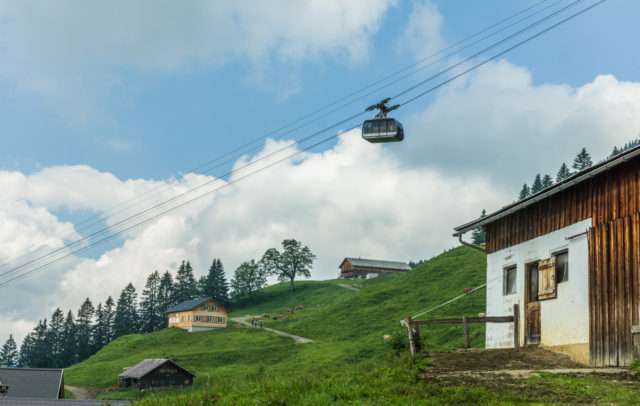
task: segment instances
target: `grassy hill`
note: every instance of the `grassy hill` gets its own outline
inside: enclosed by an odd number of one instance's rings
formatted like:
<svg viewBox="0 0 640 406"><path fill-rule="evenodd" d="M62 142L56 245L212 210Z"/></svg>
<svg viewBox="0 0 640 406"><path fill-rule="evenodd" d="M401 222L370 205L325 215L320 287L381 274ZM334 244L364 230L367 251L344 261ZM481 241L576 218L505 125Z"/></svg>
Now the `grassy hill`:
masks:
<svg viewBox="0 0 640 406"><path fill-rule="evenodd" d="M298 281L294 292L288 293L288 283L270 286L250 300L241 300L233 303L231 317L266 313L281 314L286 309L300 305L305 307L282 321L266 320L266 326L314 339L312 344L295 344L291 339L257 329L236 327L217 331L193 333L170 329L149 334L125 336L115 340L89 359L66 370L64 379L68 384L104 388L117 384L117 377L124 367L131 366L145 358L174 357L175 361L196 373L195 388L205 390L223 380L238 382L266 373L275 376L315 374L319 370L328 371L346 367L366 368L378 365L385 361L389 351L381 337L398 327L400 320L423 311L463 293L463 288L479 286L485 279L485 255L463 246L446 252L422 264L412 271L398 275L389 275L367 280ZM480 290L420 318L475 315L485 309L485 290ZM462 332L460 326L438 326L426 331L431 350L446 350L462 346ZM484 326L472 325L472 346L482 346L484 342ZM361 285L361 290L357 292L341 287L341 283ZM113 393L104 397L115 397Z"/></svg>

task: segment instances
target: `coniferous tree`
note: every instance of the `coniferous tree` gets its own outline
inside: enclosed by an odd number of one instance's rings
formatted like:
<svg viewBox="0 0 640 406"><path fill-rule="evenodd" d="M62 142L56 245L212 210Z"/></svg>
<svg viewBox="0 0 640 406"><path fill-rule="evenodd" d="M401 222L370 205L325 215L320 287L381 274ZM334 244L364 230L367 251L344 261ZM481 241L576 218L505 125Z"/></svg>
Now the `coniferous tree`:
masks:
<svg viewBox="0 0 640 406"><path fill-rule="evenodd" d="M214 259L204 282L206 283L205 288L203 291L203 297L213 297L225 304L229 302L229 287L224 270L223 264L220 259Z"/></svg>
<svg viewBox="0 0 640 406"><path fill-rule="evenodd" d="M92 328L92 345L93 343L92 353L96 353L98 351L108 343L108 333L110 326L106 319L105 309L100 302L95 309L95 323Z"/></svg>
<svg viewBox="0 0 640 406"><path fill-rule="evenodd" d="M65 319L63 331L63 347L62 351L61 358L63 365L68 366L76 363L77 359L76 336L76 332L75 319L72 312L69 310Z"/></svg>
<svg viewBox="0 0 640 406"><path fill-rule="evenodd" d="M529 196L530 194L530 190L527 184L525 183L522 188L519 194L518 199L518 200L522 200Z"/></svg>
<svg viewBox="0 0 640 406"><path fill-rule="evenodd" d="M486 236L485 232L482 227L478 227L473 230L472 235L472 241L473 243L478 245L486 242ZM486 217L486 210L483 209L480 218Z"/></svg>
<svg viewBox="0 0 640 406"><path fill-rule="evenodd" d="M174 287L174 299L175 303L179 303L188 300L194 299L196 295L197 291L196 283L191 266L188 260L186 263L183 261L177 272Z"/></svg>
<svg viewBox="0 0 640 406"><path fill-rule="evenodd" d="M165 315L165 311L175 304L174 300L173 285L173 280L171 275L169 271L165 271L160 281L159 291L158 296L158 305L159 311L163 316L161 328L166 328L168 324L168 319Z"/></svg>
<svg viewBox="0 0 640 406"><path fill-rule="evenodd" d="M202 275L197 279L196 284L196 289L197 293L196 296L200 298L208 297L211 296L207 293L209 292L208 285L208 275Z"/></svg>
<svg viewBox="0 0 640 406"><path fill-rule="evenodd" d="M542 190L543 188L542 179L540 174L538 173L535 177L531 189L531 194L534 194Z"/></svg>
<svg viewBox="0 0 640 406"><path fill-rule="evenodd" d="M87 359L92 353L94 346L92 342L92 336L93 318L95 309L88 297L83 303L77 313L76 324L76 332L77 348L78 362Z"/></svg>
<svg viewBox="0 0 640 406"><path fill-rule="evenodd" d="M138 333L139 331L139 319L136 304L137 294L133 285L130 282L122 291L117 303L114 320L114 332L115 338L119 337L123 335Z"/></svg>
<svg viewBox="0 0 640 406"><path fill-rule="evenodd" d="M114 330L115 308L115 303L110 295L105 302L103 309L103 315L105 327L105 334L104 341L105 345L112 341L115 337Z"/></svg>
<svg viewBox="0 0 640 406"><path fill-rule="evenodd" d="M580 171L592 166L592 161L590 155L586 150L587 149L583 147L574 160L572 166L574 170Z"/></svg>
<svg viewBox="0 0 640 406"><path fill-rule="evenodd" d="M21 365L36 368L45 368L49 367L51 362L47 339L47 319L39 320L37 325L29 335L23 341L23 346L21 346L21 350L20 361ZM25 347L25 341L29 342ZM24 356L23 353L23 347L24 349Z"/></svg>
<svg viewBox="0 0 640 406"><path fill-rule="evenodd" d="M19 354L17 349L17 345L11 333L9 337L0 350L0 366L12 367L16 367L18 364L18 360Z"/></svg>
<svg viewBox="0 0 640 406"><path fill-rule="evenodd" d="M61 309L59 307L53 312L47 333L48 338L47 339L49 347L51 362L50 367L56 368L60 368L65 366L62 359L64 327L64 315Z"/></svg>
<svg viewBox="0 0 640 406"><path fill-rule="evenodd" d="M542 179L542 185L543 189L544 189L553 185L553 180L549 174L545 174L543 178Z"/></svg>
<svg viewBox="0 0 640 406"><path fill-rule="evenodd" d="M564 162L558 171L556 178L556 183L563 181L565 179L569 178L572 174L568 167L567 166Z"/></svg>
<svg viewBox="0 0 640 406"><path fill-rule="evenodd" d="M19 354L18 361L19 366L24 367L33 367L35 363L36 355L36 335L35 331L32 331L24 338L21 345Z"/></svg>
<svg viewBox="0 0 640 406"><path fill-rule="evenodd" d="M613 157L617 155L622 151L618 150L617 146L614 146L614 147L610 156L609 157L609 158Z"/></svg>
<svg viewBox="0 0 640 406"><path fill-rule="evenodd" d="M161 279L158 271L155 271L148 276L145 287L142 293L140 305L141 328L141 332L151 332L162 327L164 316L159 307L160 285Z"/></svg>

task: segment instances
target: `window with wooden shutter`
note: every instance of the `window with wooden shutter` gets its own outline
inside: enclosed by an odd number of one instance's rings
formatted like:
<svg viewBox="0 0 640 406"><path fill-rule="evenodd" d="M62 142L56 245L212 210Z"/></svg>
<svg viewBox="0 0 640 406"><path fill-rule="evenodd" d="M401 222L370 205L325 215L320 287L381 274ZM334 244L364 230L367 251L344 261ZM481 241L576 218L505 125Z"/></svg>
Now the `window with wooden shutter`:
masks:
<svg viewBox="0 0 640 406"><path fill-rule="evenodd" d="M538 299L543 300L552 299L557 297L556 282L556 275L555 260L554 257L540 261L538 267Z"/></svg>

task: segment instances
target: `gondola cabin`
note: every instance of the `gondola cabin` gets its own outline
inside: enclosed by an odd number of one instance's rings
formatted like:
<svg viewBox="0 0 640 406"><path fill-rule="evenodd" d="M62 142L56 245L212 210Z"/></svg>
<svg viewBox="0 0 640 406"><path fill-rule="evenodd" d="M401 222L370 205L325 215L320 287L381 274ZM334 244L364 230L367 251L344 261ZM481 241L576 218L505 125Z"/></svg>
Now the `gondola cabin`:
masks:
<svg viewBox="0 0 640 406"><path fill-rule="evenodd" d="M404 132L402 124L393 118L383 117L385 118L375 118L370 120L366 120L363 124L362 131L362 138L372 143L399 142L404 139Z"/></svg>

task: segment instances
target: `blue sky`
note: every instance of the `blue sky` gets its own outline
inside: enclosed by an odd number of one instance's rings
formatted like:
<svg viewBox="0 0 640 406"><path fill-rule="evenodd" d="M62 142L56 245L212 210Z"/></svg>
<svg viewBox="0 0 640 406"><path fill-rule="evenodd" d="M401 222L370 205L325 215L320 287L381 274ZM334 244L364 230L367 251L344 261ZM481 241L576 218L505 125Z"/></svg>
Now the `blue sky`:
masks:
<svg viewBox="0 0 640 406"><path fill-rule="evenodd" d="M635 51L640 3L629 0L610 0L478 70L392 113L405 124L405 142L391 145L371 145L361 140L356 129L251 178L228 184L247 172L215 179L357 112L422 80L525 25L525 21L477 46L455 52L429 69L370 95L279 139L258 142L246 156L235 156L213 172L192 169L328 104L530 6L542 15L573 3L569 0L525 1L284 1L266 3L141 1L127 5L104 1L87 3L69 0L54 2L0 2L0 223L0 273L10 272L30 258L58 249L69 257L29 276L0 290L0 325L11 326L0 334L0 342L11 330L20 338L57 306L75 310L88 295L95 304L117 294L130 280L141 291L147 275L155 269L174 271L183 259L190 259L197 274L203 274L213 258L222 258L229 279L240 262L257 258L286 238L298 238L318 255L312 274L314 279L334 278L342 257L353 256L395 260L425 259L457 244L450 232L456 226L511 202L524 182L530 183L537 172L554 176L563 161L569 163L583 145L597 161L640 133L640 61ZM123 233L107 244L76 255L63 245L96 231L108 224ZM225 188L217 191L208 186L199 190L211 192L195 203L165 214L152 208L187 191L208 182ZM82 230L80 221L151 191L148 199L124 210L102 214L94 227ZM146 209L145 223L126 231L118 222ZM358 123L358 119L327 132L327 137ZM571 10L578 10L596 2L583 0Z"/></svg>

